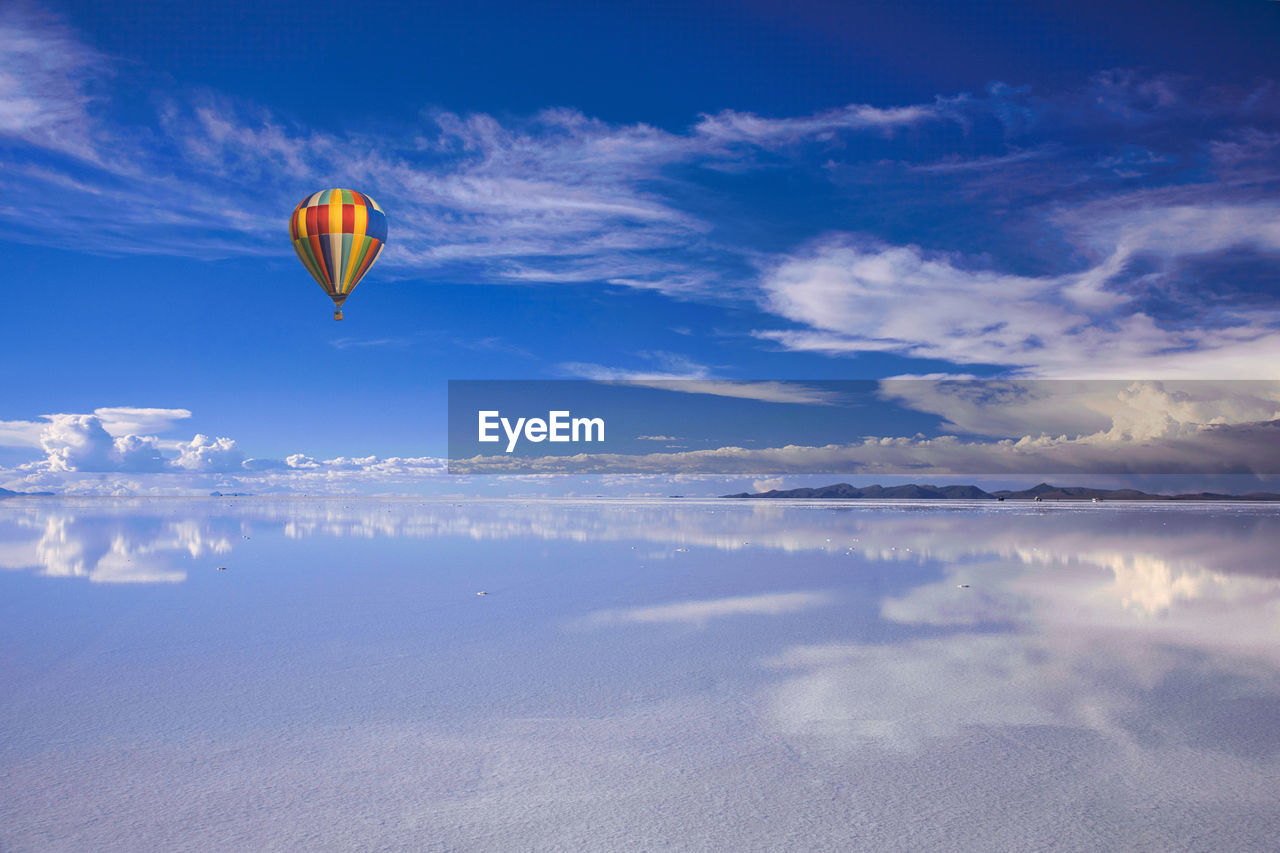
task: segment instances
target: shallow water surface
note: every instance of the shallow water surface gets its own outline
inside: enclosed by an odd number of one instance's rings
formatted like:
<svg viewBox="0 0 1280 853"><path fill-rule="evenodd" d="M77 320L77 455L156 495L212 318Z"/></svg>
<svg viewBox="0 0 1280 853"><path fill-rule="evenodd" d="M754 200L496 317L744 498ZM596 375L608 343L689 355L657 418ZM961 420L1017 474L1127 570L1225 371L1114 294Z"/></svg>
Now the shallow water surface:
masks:
<svg viewBox="0 0 1280 853"><path fill-rule="evenodd" d="M1280 506L1243 504L830 503L693 501L491 502L228 499L12 499L0 508L0 849L617 850L1271 850L1280 826Z"/></svg>

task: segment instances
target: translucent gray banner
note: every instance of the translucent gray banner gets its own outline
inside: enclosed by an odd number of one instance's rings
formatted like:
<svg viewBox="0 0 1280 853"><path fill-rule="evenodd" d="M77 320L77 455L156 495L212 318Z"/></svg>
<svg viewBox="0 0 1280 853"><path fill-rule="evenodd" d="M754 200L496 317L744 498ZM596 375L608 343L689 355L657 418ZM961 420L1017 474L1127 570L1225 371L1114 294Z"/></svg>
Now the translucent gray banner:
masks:
<svg viewBox="0 0 1280 853"><path fill-rule="evenodd" d="M1280 381L933 379L845 380L687 380L658 378L621 381L450 381L449 386L449 472L455 474L876 474L930 477L1071 474L1280 474Z"/></svg>

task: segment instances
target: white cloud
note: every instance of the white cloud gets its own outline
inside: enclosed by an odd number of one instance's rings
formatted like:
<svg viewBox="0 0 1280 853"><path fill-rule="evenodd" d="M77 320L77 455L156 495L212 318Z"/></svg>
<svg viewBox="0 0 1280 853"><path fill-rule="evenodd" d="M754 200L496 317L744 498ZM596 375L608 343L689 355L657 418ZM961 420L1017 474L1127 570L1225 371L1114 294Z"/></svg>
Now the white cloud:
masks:
<svg viewBox="0 0 1280 853"><path fill-rule="evenodd" d="M992 380L971 378L896 377L878 382L878 396L913 410L937 414L943 418L942 430L1004 438L1043 434L1079 436L1103 431L1111 427L1114 420L1099 408L1118 398L1129 383L1085 380Z"/></svg>
<svg viewBox="0 0 1280 853"><path fill-rule="evenodd" d="M479 456L451 461L450 470L460 474L533 473L648 473L797 474L805 473L910 475L914 477L1022 475L1040 477L1053 474L1136 475L1173 474L1195 475L1242 474L1272 475L1280 470L1280 421L1237 424L1165 424L1165 431L1155 437L1146 424L1134 432L1107 432L1078 436L1027 436L997 440L964 440L954 436L870 436L854 442L816 446L792 445L752 449L734 446L676 452L633 454L599 453L534 457Z"/></svg>
<svg viewBox="0 0 1280 853"><path fill-rule="evenodd" d="M26 469L57 473L80 472L160 472L171 464L162 452L161 443L156 436L131 434L112 435L131 426L168 426L173 420L190 416L187 410L120 408L99 409L95 414L57 414L44 416L47 422L41 426L39 445L47 454L43 460L25 465ZM198 457L200 450L183 450L183 459Z"/></svg>
<svg viewBox="0 0 1280 853"><path fill-rule="evenodd" d="M0 478L17 490L49 490L69 494L203 494L211 490L332 493L407 488L445 476L445 460L434 457L341 457L319 460L298 452L283 459L249 459L234 439L197 434L189 440L175 440L133 433L113 434L128 428L172 429L175 422L191 417L187 409L103 407L90 414L63 413L43 416L43 421L0 422L0 435L7 446L40 448L45 456L0 473Z"/></svg>
<svg viewBox="0 0 1280 853"><path fill-rule="evenodd" d="M329 341L330 345L336 349L343 350L354 348L388 347L399 348L407 346L410 342L408 338L399 338L389 337L383 338L361 339L345 337Z"/></svg>
<svg viewBox="0 0 1280 853"><path fill-rule="evenodd" d="M113 448L120 461L120 470L132 472L156 472L164 470L168 462L161 450L158 439L153 436L127 435L114 439Z"/></svg>
<svg viewBox="0 0 1280 853"><path fill-rule="evenodd" d="M241 470L245 457L234 440L223 437L214 438L198 433L189 443L180 446L180 455L173 463L175 467L198 472L224 472Z"/></svg>
<svg viewBox="0 0 1280 853"><path fill-rule="evenodd" d="M21 239L58 243L74 232L80 249L220 256L239 254L287 255L276 234L301 185L347 184L365 188L392 211L392 238L379 268L387 274L417 276L444 269L461 280L496 282L600 282L710 300L751 298L799 327L760 331L760 337L794 350L841 354L881 351L966 364L993 364L1040 376L1275 376L1280 311L1255 305L1247 312L1218 303L1211 325L1195 328L1154 315L1139 294L1168 285L1169 271L1183 260L1235 248L1280 251L1280 208L1233 168L1266 168L1275 134L1247 125L1268 112L1274 93L1195 90L1186 80L1117 70L1100 74L1078 91L1039 97L998 83L981 96L960 95L893 107L851 104L800 116L769 117L729 110L701 116L683 133L641 124L612 124L560 107L513 119L435 111L400 134L333 134L295 125L262 108L208 93L165 92L150 134L111 123L85 91L86 80L110 81L111 65L64 26L27 5L12 5L0 20L0 131L26 144L0 178L0 190L20 191L38 207L0 210L21 227ZM1137 124L1229 116L1241 124L1218 138L1189 141L1225 171L1216 182L1185 183L1135 193L1102 188L1083 201L1068 193L1025 214L1064 239L1088 262L1087 269L1032 275L1003 272L988 259L838 235L766 260L759 294L744 267L760 254L753 246L729 245L689 198L698 196L697 168L751 169L769 156L816 168L796 152L808 144L848 153L850 135L883 134L933 121L971 129L978 119L996 119L1004 129L1000 153L919 162L918 145L904 140L903 159L859 163L875 175L905 166L921 179L997 181L1003 205L1017 207L1018 186L993 166L1053 163L1071 188L1083 180L1069 131L1083 122L1125 130L1107 153L1089 152L1087 171L1132 153L1127 131ZM1151 281L1120 287L1134 261L1158 259ZM73 151L82 163L62 169L39 153ZM335 347L393 345L392 339L335 340ZM1043 122L1061 140L1027 136ZM102 417L112 435L158 431L161 427L116 430ZM1144 147L1141 157L1167 163L1168 154ZM92 216L97 226L89 233L73 216ZM110 85L94 97L110 103Z"/></svg>
<svg viewBox="0 0 1280 853"><path fill-rule="evenodd" d="M289 174L288 188L303 180L349 183L366 188L395 216L383 268L407 272L463 264L482 269L489 281L605 281L623 286L687 293L703 292L720 278L705 267L725 252L704 240L712 225L672 202L662 190L672 182L666 171L673 165L742 160L739 142L758 148L791 144L807 136L914 122L931 108L912 107L886 111L857 106L809 117L773 121L735 113L701 121L687 134L670 133L647 125L612 125L568 109L550 108L523 120L501 122L489 115L434 112L427 117L434 128L416 138L417 152L404 153L406 139L364 137L354 141L289 127L261 110L215 99L198 106L175 101L165 113L165 130L186 153L186 161L224 179L252 180L260 190L251 207L246 201L226 199L218 209L260 210L262 194L285 191L276 173ZM262 223L248 213L241 221L228 218L222 224L251 238ZM280 198L281 210L297 200Z"/></svg>
<svg viewBox="0 0 1280 853"><path fill-rule="evenodd" d="M94 413L100 420L104 429L113 436L136 434L148 434L166 431L178 421L190 418L193 414L187 409L164 408L116 407L103 407L95 409Z"/></svg>
<svg viewBox="0 0 1280 853"><path fill-rule="evenodd" d="M386 274L417 275L437 267L487 281L605 281L622 286L689 294L725 290L724 261L741 255L706 239L713 227L677 199L683 181L672 176L673 166L748 168L756 152L781 150L809 140L828 145L843 135L885 131L954 115L935 104L882 108L853 104L804 116L768 118L731 110L701 117L684 133L641 124L611 124L562 107L515 119L437 111L424 115L424 125L396 134L333 134L298 126L260 107L206 92L194 93L156 87L157 114L144 134L110 119L109 63L57 21L18 5L3 18L6 65L0 65L0 130L16 134L35 151L74 150L83 161L79 169L61 169L35 157L19 156L2 188L29 188L33 182L57 193L36 194L38 209L0 210L0 216L22 217L23 238L57 243L74 230L80 249L189 255L288 254L276 237L282 216L297 202L298 186L353 185L370 192L391 212L391 239L380 267ZM90 116L84 81L98 80L104 109ZM93 233L74 227L77 216L94 217ZM114 87L157 85L128 77Z"/></svg>
<svg viewBox="0 0 1280 853"><path fill-rule="evenodd" d="M807 328L756 332L790 349L842 354L891 352L964 364L998 364L1046 378L1280 378L1280 309L1222 310L1214 327L1161 324L1137 304L1137 294L1122 292L1114 280L1138 254L1157 254L1167 262L1244 245L1280 251L1280 208L1270 203L1205 210L1186 206L1143 210L1077 235L1089 248L1107 253L1084 272L1040 277L1009 274L979 267L959 256L925 252L916 246L889 246L838 234L779 260L766 271L763 283L765 308Z"/></svg>
<svg viewBox="0 0 1280 853"><path fill-rule="evenodd" d="M1280 392L1275 383L1146 382L1142 383L1066 383L1023 380L998 382L887 380L880 384L881 395L907 407L941 414L960 430L974 436L867 436L843 443L687 450L669 445L663 452L631 454L593 453L546 457L478 457L447 462L439 457L340 456L321 460L300 452L282 459L250 458L233 438L198 434L188 441L133 434L111 436L98 414L59 414L46 416L39 442L45 456L10 469L5 486L17 490L50 490L88 493L246 491L334 493L403 490L476 474L595 475L615 473L666 475L839 473L901 475L913 477L1078 474L1113 475L1183 474L1204 476L1231 473L1269 475L1280 471ZM807 385L779 385L785 393L774 393L774 383L660 380L635 384L788 403L828 403L828 396L811 396ZM103 408L118 428L128 411L135 422L164 423L188 416L187 410ZM765 492L781 479L761 478L754 489ZM645 435L647 441L676 441L674 436Z"/></svg>
<svg viewBox="0 0 1280 853"><path fill-rule="evenodd" d="M51 423L57 428L50 438L56 445L59 440L55 434L65 429L94 430L91 420L111 437L126 438L166 431L177 421L191 417L191 411L183 409L124 407L102 407L95 410L92 415L77 415L59 414L42 416L43 420L0 421L0 447L44 447L42 440ZM69 417L79 426L67 427ZM83 437L76 440L82 442L88 439ZM94 440L101 441L101 435Z"/></svg>
<svg viewBox="0 0 1280 853"><path fill-rule="evenodd" d="M829 238L797 256L787 257L766 273L763 284L768 310L818 331L762 333L794 349L817 348L816 341L831 340L830 350L865 351L894 351L964 363L985 362L1004 363L1060 341L1071 330L1088 324L1086 315L1063 304L1052 304L1062 282L959 268L947 257L929 257L919 248L860 244L848 239Z"/></svg>
<svg viewBox="0 0 1280 853"><path fill-rule="evenodd" d="M879 396L915 410L936 413L945 419L942 429L1004 438L1042 435L1093 436L1097 439L1138 440L1198 431L1203 425L1252 423L1280 419L1280 383L1269 381L1165 381L1135 382L1112 380L1011 380L933 379L921 377L884 380L879 383Z"/></svg>
<svg viewBox="0 0 1280 853"><path fill-rule="evenodd" d="M651 378L622 380L629 384L690 394L698 394L754 400L765 402L811 405L835 405L839 399L839 393L792 382L725 380L709 379L674 379L668 380Z"/></svg>
<svg viewBox="0 0 1280 853"><path fill-rule="evenodd" d="M1210 253L1234 247L1247 247L1270 252L1280 251L1280 205L1270 200L1250 202L1214 197L1215 187L1194 186L1189 188L1151 190L1116 196L1058 212L1054 218L1071 236L1073 240L1104 260L1097 270L1098 275L1084 277L1079 285L1082 289L1099 287L1106 283L1105 275L1114 273L1120 265L1140 253L1149 253L1164 259Z"/></svg>
<svg viewBox="0 0 1280 853"><path fill-rule="evenodd" d="M690 394L699 394L770 402L812 405L834 405L841 398L837 392L793 382L714 379L712 368L677 354L658 351L639 354L656 364L653 370L619 368L590 363L574 362L560 364L560 370L565 374L595 381L638 386Z"/></svg>
<svg viewBox="0 0 1280 853"><path fill-rule="evenodd" d="M47 455L46 463L50 471L103 471L118 470L119 460L113 458L114 442L96 416L60 414L47 416L50 422L42 429L41 444Z"/></svg>
<svg viewBox="0 0 1280 853"><path fill-rule="evenodd" d="M91 100L86 83L109 72L102 56L79 41L71 31L55 19L27 3L15 1L0 9L0 133L58 152L90 160L97 160L97 150L90 138L88 113Z"/></svg>
<svg viewBox="0 0 1280 853"><path fill-rule="evenodd" d="M16 421L0 421L0 447L37 448L41 447L40 439L46 425L44 422L20 420Z"/></svg>
<svg viewBox="0 0 1280 853"><path fill-rule="evenodd" d="M696 133L719 144L750 143L763 146L795 143L800 141L830 139L836 132L866 129L890 130L944 117L945 113L933 106L919 105L884 109L863 105L853 104L801 117L765 118L754 114L728 110L712 115L704 115L694 127Z"/></svg>

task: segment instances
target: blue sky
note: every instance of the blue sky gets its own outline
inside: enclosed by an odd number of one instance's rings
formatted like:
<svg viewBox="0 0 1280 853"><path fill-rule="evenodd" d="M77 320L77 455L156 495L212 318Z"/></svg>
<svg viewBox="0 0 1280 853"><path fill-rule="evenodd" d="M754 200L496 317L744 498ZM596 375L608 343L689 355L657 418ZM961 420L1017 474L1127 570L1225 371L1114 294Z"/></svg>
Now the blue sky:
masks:
<svg viewBox="0 0 1280 853"><path fill-rule="evenodd" d="M71 491L422 490L463 488L441 477L447 379L671 378L730 381L867 379L936 374L1014 378L1279 379L1280 195L1280 2L1220 3L463 3L422 6L323 4L9 3L0 8L0 215L9 280L3 325L7 361L0 430L0 486ZM295 261L283 224L300 198L329 185L370 192L388 212L390 245L334 324L326 298ZM1198 428L1275 420L1280 394L1255 388L1239 399L1188 400L1158 388L1120 418L1077 434L1152 441ZM978 437L1016 439L1075 428L1066 414L1027 423L988 406L987 423L960 423L934 398L909 405Z"/></svg>

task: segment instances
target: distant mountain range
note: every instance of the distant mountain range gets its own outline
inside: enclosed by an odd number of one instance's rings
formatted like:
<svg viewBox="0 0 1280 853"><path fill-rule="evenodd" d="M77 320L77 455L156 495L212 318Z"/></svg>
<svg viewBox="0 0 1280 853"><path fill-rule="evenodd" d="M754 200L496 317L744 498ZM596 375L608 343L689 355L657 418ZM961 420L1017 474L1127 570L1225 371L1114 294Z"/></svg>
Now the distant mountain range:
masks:
<svg viewBox="0 0 1280 853"><path fill-rule="evenodd" d="M49 492L19 492L6 489L0 487L0 498L19 496L51 496L55 493Z"/></svg>
<svg viewBox="0 0 1280 853"><path fill-rule="evenodd" d="M1205 492L1170 495L1146 493L1135 489L1103 489L1084 487L1062 487L1044 483L1021 491L1004 490L988 492L974 485L958 485L940 486L911 484L885 487L878 484L866 487L855 487L845 482L822 487L775 490L759 493L743 493L721 496L725 498L754 499L921 499L1062 500L1132 500L1155 501L1184 500L1221 501L1280 501L1280 494L1268 492L1255 492L1239 495Z"/></svg>

